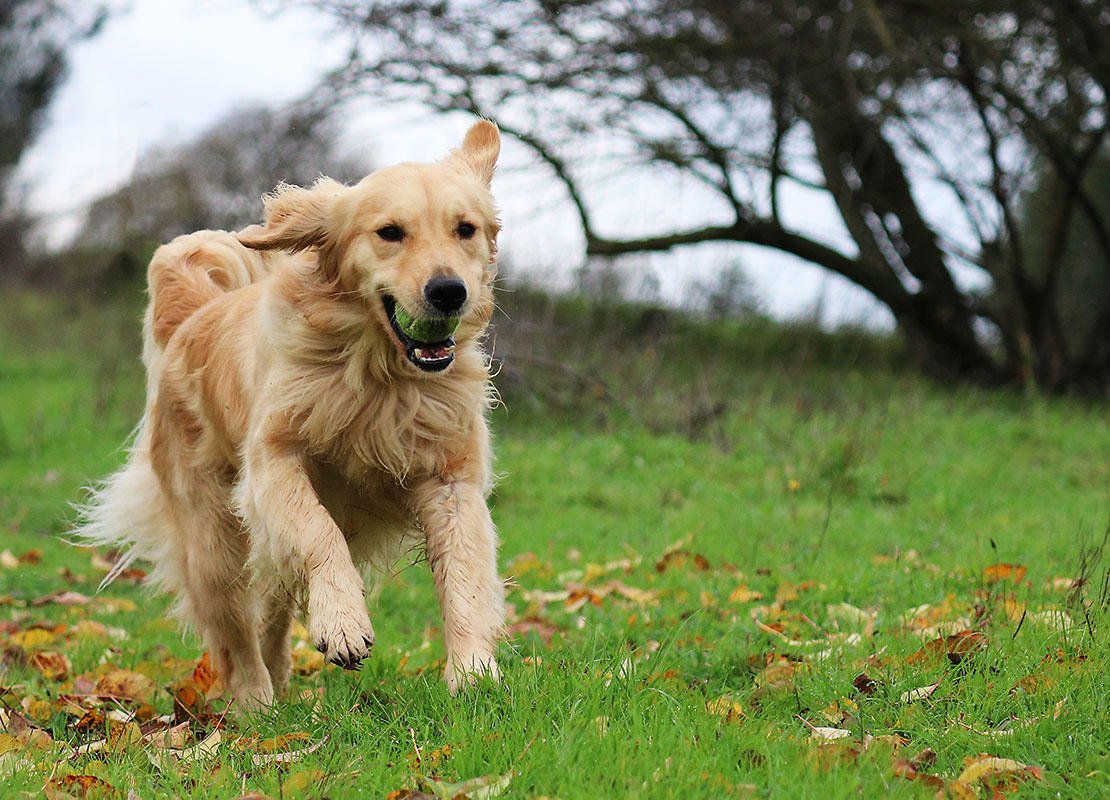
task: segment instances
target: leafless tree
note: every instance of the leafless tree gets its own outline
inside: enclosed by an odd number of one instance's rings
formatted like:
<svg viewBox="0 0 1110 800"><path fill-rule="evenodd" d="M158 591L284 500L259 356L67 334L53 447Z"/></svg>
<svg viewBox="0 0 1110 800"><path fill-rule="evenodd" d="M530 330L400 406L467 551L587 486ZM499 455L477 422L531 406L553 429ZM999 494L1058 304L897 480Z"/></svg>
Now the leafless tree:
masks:
<svg viewBox="0 0 1110 800"><path fill-rule="evenodd" d="M788 253L849 279L887 306L928 372L945 379L1014 384L1033 381L1049 391L1107 390L1110 360L1105 348L1069 348L1058 301L1061 276L1069 269L1068 230L1082 218L1103 263L1110 266L1110 233L1085 179L1105 145L1110 13L1099 0L652 0L504 0L492 2L309 0L358 36L348 64L328 79L335 93L412 97L441 110L464 110L489 117L530 148L563 184L580 220L589 254L602 256L667 250L709 242L749 243ZM581 155L584 141L598 136L617 142L625 159L694 177L717 199L717 218L679 230L662 217L651 234L623 237L602 229ZM1052 243L1033 264L1022 241L1021 201L1036 164L1053 175ZM787 219L784 197L792 184L831 197L851 243L845 246ZM921 198L924 188L945 193L957 218L941 216Z"/></svg>

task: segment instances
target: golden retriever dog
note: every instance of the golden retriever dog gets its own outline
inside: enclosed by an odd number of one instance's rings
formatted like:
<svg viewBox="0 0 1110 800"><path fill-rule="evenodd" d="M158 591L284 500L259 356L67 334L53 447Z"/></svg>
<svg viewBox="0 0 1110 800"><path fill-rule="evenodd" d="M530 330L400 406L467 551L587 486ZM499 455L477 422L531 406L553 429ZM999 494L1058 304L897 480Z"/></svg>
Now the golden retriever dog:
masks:
<svg viewBox="0 0 1110 800"><path fill-rule="evenodd" d="M206 231L180 237L156 252L147 271L150 300L143 327L148 400L125 466L93 492L78 533L87 542L126 548L130 557L152 561L151 583L177 596L180 616L198 632L238 709L266 706L287 686L291 668L290 629L295 605L302 604L312 640L332 663L355 669L375 643L360 567L422 543L432 572L443 620L447 662L444 677L451 691L483 674L498 679L494 648L504 622L503 589L496 566L496 536L486 501L492 482L486 412L493 396L482 337L492 314L498 222L489 188L501 144L497 126L483 119L470 127L461 146L438 163L405 163L377 171L350 188L323 177L308 189L283 184L264 199L264 222L237 233Z"/></svg>

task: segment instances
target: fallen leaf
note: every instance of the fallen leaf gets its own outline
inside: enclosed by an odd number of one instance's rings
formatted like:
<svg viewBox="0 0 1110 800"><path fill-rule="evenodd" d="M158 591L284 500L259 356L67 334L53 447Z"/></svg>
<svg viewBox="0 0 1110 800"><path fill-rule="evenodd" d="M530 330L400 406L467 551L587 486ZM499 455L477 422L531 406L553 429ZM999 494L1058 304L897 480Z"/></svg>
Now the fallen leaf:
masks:
<svg viewBox="0 0 1110 800"><path fill-rule="evenodd" d="M562 631L560 627L538 615L531 615L513 623L506 628L506 632L509 637L516 637L525 638L530 634L534 634L539 637L545 646L550 644L553 637Z"/></svg>
<svg viewBox="0 0 1110 800"><path fill-rule="evenodd" d="M190 723L184 722L168 726L162 725L144 733L144 738L146 742L156 749L167 750L181 750L185 749L191 737Z"/></svg>
<svg viewBox="0 0 1110 800"><path fill-rule="evenodd" d="M193 671L192 678L197 687L207 695L211 693L213 686L217 683L219 676L215 668L210 659L209 653L206 651L202 656Z"/></svg>
<svg viewBox="0 0 1110 800"><path fill-rule="evenodd" d="M906 658L906 664L917 664L938 661L945 657L953 664L958 664L970 657L985 650L988 646L989 640L985 634L975 631L961 631L946 637L939 637L928 642L920 649Z"/></svg>
<svg viewBox="0 0 1110 800"><path fill-rule="evenodd" d="M325 666L324 654L315 648L300 640L294 647L292 651L293 671L298 675L304 676L316 674Z"/></svg>
<svg viewBox="0 0 1110 800"><path fill-rule="evenodd" d="M425 783L432 791L434 796L443 800L452 800L460 795L471 800L488 800L503 793L510 783L514 773L510 771L502 775L492 775L473 778L457 783L447 783L425 778Z"/></svg>
<svg viewBox="0 0 1110 800"><path fill-rule="evenodd" d="M728 597L728 601L734 603L745 603L755 601L763 598L763 594L759 592L751 590L746 584L742 584L734 589Z"/></svg>
<svg viewBox="0 0 1110 800"><path fill-rule="evenodd" d="M219 729L214 729L207 737L195 746L181 750L147 750L147 757L154 766L164 771L174 770L179 766L206 761L214 757L218 752L221 742L221 734Z"/></svg>
<svg viewBox="0 0 1110 800"><path fill-rule="evenodd" d="M128 722L121 724L116 724L109 727L107 746L108 751L116 753L125 752L143 741L143 736L137 723L133 722Z"/></svg>
<svg viewBox="0 0 1110 800"><path fill-rule="evenodd" d="M851 736L851 731L845 729L811 725L809 728L813 738L824 740L832 740L836 739L847 738Z"/></svg>
<svg viewBox="0 0 1110 800"><path fill-rule="evenodd" d="M1002 790L1017 788L1016 784L1029 778L1041 780L1043 773L1040 768L1027 765L1016 760L985 755L981 755L965 759L966 767L955 781L971 787L980 782L994 787L1000 784Z"/></svg>
<svg viewBox="0 0 1110 800"><path fill-rule="evenodd" d="M173 699L173 713L175 722L179 724L202 720L208 715L210 710L206 694L192 678L187 678L168 686L167 690Z"/></svg>
<svg viewBox="0 0 1110 800"><path fill-rule="evenodd" d="M730 695L723 695L713 700L706 701L706 708L709 713L721 717L727 722L737 722L742 720L744 716L743 706Z"/></svg>
<svg viewBox="0 0 1110 800"><path fill-rule="evenodd" d="M683 549L676 549L667 552L655 563L656 572L663 573L670 569L681 569L692 567L698 571L707 571L712 567L706 556Z"/></svg>
<svg viewBox="0 0 1110 800"><path fill-rule="evenodd" d="M96 798L112 796L115 792L115 787L103 779L90 775L66 775L49 780L43 788L43 793L48 800L61 800L65 798Z"/></svg>
<svg viewBox="0 0 1110 800"><path fill-rule="evenodd" d="M91 598L78 592L67 590L61 590L51 594L37 598L31 601L30 605L36 607L44 606L51 604L65 606L77 606L89 604Z"/></svg>
<svg viewBox="0 0 1110 800"><path fill-rule="evenodd" d="M57 637L56 631L35 627L13 633L9 637L9 643L27 652L31 652L55 641Z"/></svg>
<svg viewBox="0 0 1110 800"><path fill-rule="evenodd" d="M129 701L135 703L149 703L153 698L156 687L153 681L148 677L137 672L123 669L113 669L104 675L97 681L95 690L97 694L118 700Z"/></svg>
<svg viewBox="0 0 1110 800"><path fill-rule="evenodd" d="M319 741L301 749L276 751L255 753L252 757L252 763L257 767L278 763L286 764L291 763L317 751L327 743L329 737L325 736ZM281 739L285 737L277 737Z"/></svg>
<svg viewBox="0 0 1110 800"><path fill-rule="evenodd" d="M865 673L860 673L853 681L853 686L862 694L869 696L873 695L882 685L881 681L870 677Z"/></svg>
<svg viewBox="0 0 1110 800"><path fill-rule="evenodd" d="M985 567L982 572L983 578L986 583L993 583L1006 580L1016 583L1022 582L1028 569L1023 565L1006 563L999 563Z"/></svg>
<svg viewBox="0 0 1110 800"><path fill-rule="evenodd" d="M31 655L30 664L48 680L61 681L68 677L72 669L70 659L64 654L52 651L40 651Z"/></svg>
<svg viewBox="0 0 1110 800"><path fill-rule="evenodd" d="M941 679L933 684L916 688L906 692L900 696L900 702L907 704L915 702L929 698L937 689L941 683Z"/></svg>

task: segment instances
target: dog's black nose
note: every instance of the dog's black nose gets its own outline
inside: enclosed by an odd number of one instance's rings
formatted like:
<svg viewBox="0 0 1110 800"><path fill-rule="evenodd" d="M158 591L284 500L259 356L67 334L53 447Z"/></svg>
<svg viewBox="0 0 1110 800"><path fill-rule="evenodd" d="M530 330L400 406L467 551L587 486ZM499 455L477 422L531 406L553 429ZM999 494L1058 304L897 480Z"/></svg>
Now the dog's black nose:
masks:
<svg viewBox="0 0 1110 800"><path fill-rule="evenodd" d="M458 311L466 301L467 291L464 282L456 277L435 277L428 281L424 289L425 300L438 311L444 314L451 314Z"/></svg>

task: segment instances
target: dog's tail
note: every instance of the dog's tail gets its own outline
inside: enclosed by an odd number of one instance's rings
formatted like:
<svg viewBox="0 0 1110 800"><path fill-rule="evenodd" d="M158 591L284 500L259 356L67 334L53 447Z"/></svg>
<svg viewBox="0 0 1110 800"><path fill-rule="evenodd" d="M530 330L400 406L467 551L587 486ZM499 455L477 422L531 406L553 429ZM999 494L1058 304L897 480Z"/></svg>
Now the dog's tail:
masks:
<svg viewBox="0 0 1110 800"><path fill-rule="evenodd" d="M158 564L164 563L175 537L171 511L162 492L158 479L151 466L146 441L144 419L136 430L126 465L101 483L89 488L87 501L77 506L78 522L70 537L75 545L107 548L116 552L116 557L112 568L100 584L100 588L108 585L140 558ZM153 582L160 583L159 576L151 575Z"/></svg>
<svg viewBox="0 0 1110 800"><path fill-rule="evenodd" d="M233 234L220 231L203 231L179 237L156 251L148 268L148 287L150 296L145 329L146 347L161 351L177 328L197 310L210 301L225 293L253 284L268 271L265 256L242 245Z"/></svg>

